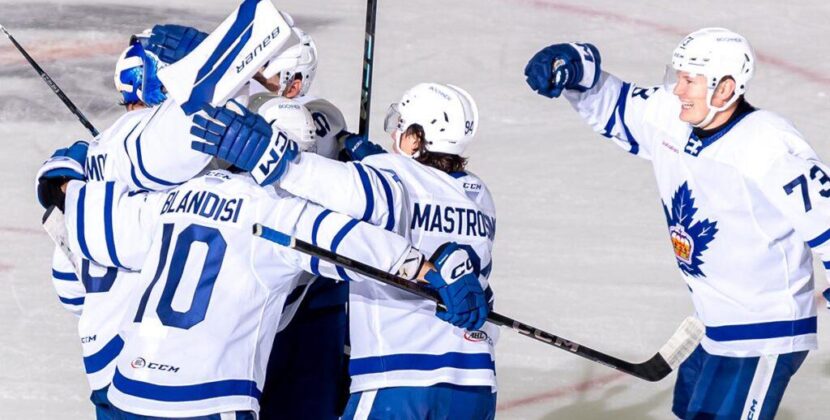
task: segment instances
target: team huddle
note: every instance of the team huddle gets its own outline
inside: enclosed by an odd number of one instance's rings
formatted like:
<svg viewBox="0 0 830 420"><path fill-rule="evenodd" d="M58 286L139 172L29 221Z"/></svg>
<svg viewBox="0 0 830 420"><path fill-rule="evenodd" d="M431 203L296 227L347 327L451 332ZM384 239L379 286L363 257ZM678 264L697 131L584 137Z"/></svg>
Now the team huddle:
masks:
<svg viewBox="0 0 830 420"><path fill-rule="evenodd" d="M471 94L452 83L420 83L408 89L387 111L383 129L392 138L390 151L348 130L342 113L330 101L307 95L316 75L318 52L314 41L287 14L273 11L288 30L274 32L274 49L221 104L211 103L208 96L243 67L215 65L230 46L219 34L167 23L133 36L116 63L114 80L126 112L97 137L57 150L37 172L37 198L44 207L63 211L66 246L56 246L51 271L62 306L77 316L84 365L98 419L219 418L494 419L497 393L495 357L499 328L486 320L495 298L489 285L497 220L494 202L484 181L466 169L465 152L478 131L478 108ZM696 351L680 366L672 410L679 418L773 418L789 380L817 342L811 248L824 255L830 235L827 169L793 127L781 117L752 107L743 97L755 66L754 54L746 39L728 30L712 28L692 33L677 47L665 85L641 89L601 70L599 49L590 44L555 44L534 55L524 72L532 89L550 98L564 95L593 128L629 152L653 162L675 256L707 334ZM257 223L436 291L441 306L348 269L252 235L251 229ZM177 100L159 73L163 68L202 58L213 64L192 87L188 101ZM254 20L255 1L244 1L226 39L246 13Z"/></svg>

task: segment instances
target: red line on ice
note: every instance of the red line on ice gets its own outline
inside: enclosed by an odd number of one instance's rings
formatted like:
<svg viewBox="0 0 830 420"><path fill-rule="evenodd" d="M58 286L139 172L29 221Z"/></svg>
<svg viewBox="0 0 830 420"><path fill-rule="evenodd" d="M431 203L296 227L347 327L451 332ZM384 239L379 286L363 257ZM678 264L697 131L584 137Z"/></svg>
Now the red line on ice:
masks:
<svg viewBox="0 0 830 420"><path fill-rule="evenodd" d="M520 3L528 4L539 9L548 9L560 12L589 17L598 17L624 24L640 27L645 27L659 33L670 35L678 39L686 35L695 28L683 28L635 17L603 10L554 1L544 0L511 0ZM756 54L759 61L770 65L784 71L794 73L809 81L823 85L830 85L830 75L818 72L799 66L781 58L756 50Z"/></svg>
<svg viewBox="0 0 830 420"><path fill-rule="evenodd" d="M625 376L622 372L614 372L609 374L588 380L575 384L557 388L541 393L501 403L497 405L497 411L502 412L510 410L515 408L539 403L588 391L595 388L599 388L607 384Z"/></svg>
<svg viewBox="0 0 830 420"><path fill-rule="evenodd" d="M78 39L66 41L52 40L41 40L44 45L40 46L39 45L27 46L25 40L19 40L28 53L38 62L47 61L52 61L60 59L82 59L95 57L103 55L109 57L114 57L126 47L126 42L105 41L93 42L82 42L79 46ZM26 64L27 62L20 53L13 47L8 46L4 47L0 47L0 61L9 64Z"/></svg>
<svg viewBox="0 0 830 420"><path fill-rule="evenodd" d="M12 227L0 227L0 232L6 233L25 234L34 235L38 235L46 232L39 229L28 228Z"/></svg>

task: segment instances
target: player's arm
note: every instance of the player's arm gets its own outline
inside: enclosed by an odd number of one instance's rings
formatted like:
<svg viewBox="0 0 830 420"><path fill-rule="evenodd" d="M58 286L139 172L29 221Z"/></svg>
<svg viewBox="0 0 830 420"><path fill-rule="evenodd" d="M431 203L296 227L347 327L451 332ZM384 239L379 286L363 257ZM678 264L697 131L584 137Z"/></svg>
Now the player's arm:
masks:
<svg viewBox="0 0 830 420"><path fill-rule="evenodd" d="M194 119L193 134L203 140L193 142L193 148L209 155L215 156L251 173L254 178L261 186L279 182L280 187L296 195L357 219L389 229L394 227L398 211L395 204L402 202L403 192L396 175L357 162L345 163L321 157L311 153L299 153L297 145L285 132L274 128L261 116L238 104L217 108L207 107L207 118L197 115Z"/></svg>
<svg viewBox="0 0 830 420"><path fill-rule="evenodd" d="M79 316L82 314L86 292L81 279L78 278L73 264L60 248L56 246L53 255L51 271L51 276L55 290L59 300L65 309L74 315Z"/></svg>
<svg viewBox="0 0 830 420"><path fill-rule="evenodd" d="M646 113L651 109L661 108L654 103L667 99L664 90L658 87L640 88L601 70L601 58L598 50L591 44L585 43L553 44L541 50L530 60L525 69L526 81L533 90L546 97L555 98L563 94L579 114L595 131L612 140L626 151L650 160L653 138L652 129L645 122Z"/></svg>
<svg viewBox="0 0 830 420"><path fill-rule="evenodd" d="M115 267L128 270L140 270L150 246L161 206L167 193L130 192L129 185L117 182L89 182L71 181L66 185L65 196L65 220L70 247L75 254L106 267Z"/></svg>
<svg viewBox="0 0 830 420"><path fill-rule="evenodd" d="M115 165L118 180L129 184L132 190L164 191L174 187L193 178L203 171L210 161L211 157L191 149L190 128L192 121L171 97L149 113L129 132L124 141L123 152L115 154L116 160Z"/></svg>
<svg viewBox="0 0 830 420"><path fill-rule="evenodd" d="M790 153L786 153L771 161L761 163L768 168L757 177L757 185L775 206L791 223L794 229L815 253L819 255L825 269L830 270L830 167L813 157L805 158Z"/></svg>
<svg viewBox="0 0 830 420"><path fill-rule="evenodd" d="M272 223L284 232L291 232L292 236L346 257L414 281L422 280L437 291L448 310L437 313L438 317L458 327L469 329L479 329L485 320L488 312L487 298L479 280L479 267L474 261L479 260L471 248L449 243L441 247L429 261L404 238L391 232L307 202L300 205L301 209L293 211L282 210L265 212L282 216L273 218ZM362 277L355 273L319 259L297 252L291 252L288 257L289 261L299 268L316 275L349 281L363 281ZM290 227L292 218L286 217L289 213L297 215ZM294 203L295 210L301 200L297 199Z"/></svg>

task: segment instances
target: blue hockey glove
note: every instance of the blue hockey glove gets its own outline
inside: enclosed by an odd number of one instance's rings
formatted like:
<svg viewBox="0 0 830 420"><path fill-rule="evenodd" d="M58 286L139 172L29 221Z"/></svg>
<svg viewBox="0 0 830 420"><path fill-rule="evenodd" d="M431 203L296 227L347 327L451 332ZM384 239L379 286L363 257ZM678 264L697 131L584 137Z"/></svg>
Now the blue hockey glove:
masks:
<svg viewBox="0 0 830 420"><path fill-rule="evenodd" d="M191 148L224 160L245 171L250 172L259 185L267 185L278 181L287 168L288 163L296 158L299 152L297 143L290 139L284 131L274 132L270 124L261 116L251 112L236 101L231 101L227 105L215 108L207 104L203 108L209 119L198 114L194 116L191 134L205 140L205 142L195 141L191 142Z"/></svg>
<svg viewBox="0 0 830 420"><path fill-rule="evenodd" d="M559 97L564 89L574 89L580 91L584 91L593 87L599 79L601 58L599 53L594 45L586 43L582 44L571 43L569 44L555 44L542 49L532 57L525 68L526 83L535 91L541 95L551 98Z"/></svg>
<svg viewBox="0 0 830 420"><path fill-rule="evenodd" d="M425 279L437 290L447 311L435 313L441 319L457 327L472 331L480 329L486 320L489 308L485 295L478 278L479 266L478 257L469 246L463 246L453 242L440 246L431 259L436 268L425 275Z"/></svg>
<svg viewBox="0 0 830 420"><path fill-rule="evenodd" d="M154 54L163 62L169 64L175 63L195 49L208 35L192 27L170 24L165 25L157 25L152 28L150 36L146 40L142 40L143 47Z"/></svg>
<svg viewBox="0 0 830 420"><path fill-rule="evenodd" d="M336 135L337 142L342 145L343 153L346 157L345 161L359 161L368 156L387 152L382 147L368 140L366 137L343 130Z"/></svg>
<svg viewBox="0 0 830 420"><path fill-rule="evenodd" d="M88 150L88 143L84 141L78 141L67 148L57 149L49 159L38 169L36 180L36 191L38 200L45 209L54 204L63 211L63 203L66 195L61 191L61 185L71 179L85 180L84 166Z"/></svg>

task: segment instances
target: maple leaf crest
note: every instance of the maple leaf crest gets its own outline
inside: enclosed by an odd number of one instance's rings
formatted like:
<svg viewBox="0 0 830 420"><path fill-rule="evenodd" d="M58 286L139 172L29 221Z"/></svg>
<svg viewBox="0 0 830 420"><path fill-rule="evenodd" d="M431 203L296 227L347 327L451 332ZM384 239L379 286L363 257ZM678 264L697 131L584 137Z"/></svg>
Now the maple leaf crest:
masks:
<svg viewBox="0 0 830 420"><path fill-rule="evenodd" d="M684 182L678 189L672 197L671 204L671 210L663 203L664 214L668 224L672 242L679 267L686 274L696 277L706 277L700 267L704 263L700 256L708 249L709 243L713 240L718 231L717 222L707 219L695 222L694 217L698 210L694 205L695 201L688 186L688 182Z"/></svg>

